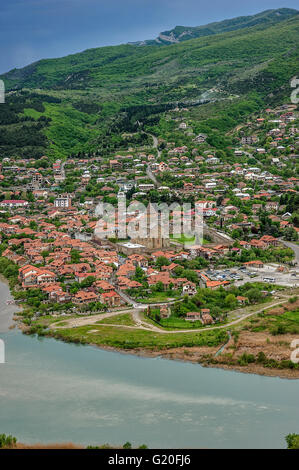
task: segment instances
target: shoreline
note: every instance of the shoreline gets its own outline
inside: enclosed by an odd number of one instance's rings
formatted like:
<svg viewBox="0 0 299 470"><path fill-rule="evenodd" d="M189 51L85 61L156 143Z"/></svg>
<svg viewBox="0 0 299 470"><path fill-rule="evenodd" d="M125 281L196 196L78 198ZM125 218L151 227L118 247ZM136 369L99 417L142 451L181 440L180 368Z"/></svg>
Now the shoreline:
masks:
<svg viewBox="0 0 299 470"><path fill-rule="evenodd" d="M196 364L204 368L213 368L232 371L238 373L248 374L282 379L293 380L299 380L299 370L267 368L256 364L250 364L246 366L231 365L219 362L220 363L215 363L200 361L200 358L190 357L189 351L193 349L184 347L172 349L162 349L156 351L144 348L138 349L124 349L111 346L96 344L91 342L89 343L82 344L82 346L88 346L110 352L118 353L118 354L135 356L146 359L146 358L172 360L172 361L181 362L192 364ZM63 337L57 338L51 335L45 335L46 337L72 344L77 344L76 342L70 341L66 341ZM184 353L188 349L188 354Z"/></svg>
<svg viewBox="0 0 299 470"><path fill-rule="evenodd" d="M8 305L6 303L7 300L15 300L11 292L8 279L0 273L0 290L1 294L0 313L0 333L4 333L16 327L16 322L14 322L14 317L18 312L18 314L22 311L22 307L16 304Z"/></svg>
<svg viewBox="0 0 299 470"><path fill-rule="evenodd" d="M171 360L174 361L192 364L197 364L205 368L213 368L232 371L238 373L248 374L269 377L292 380L299 380L299 370L289 369L284 369L268 368L255 364L249 364L246 366L231 365L220 362L216 363L201 361L199 357L193 357L189 355L193 348L182 347L180 348L170 349L152 350L144 348L138 349L124 349L106 345L96 344L92 342L88 343L81 343L82 346L88 346L110 352L118 353L118 354L135 356L146 359L147 358ZM22 322L21 318L17 318L19 319L13 320L21 333L30 336L30 328ZM56 341L61 341L70 344L79 344L75 341L66 340L63 336L59 337L49 334L45 334L44 337L50 338ZM188 354L186 354L186 350L188 350Z"/></svg>
<svg viewBox="0 0 299 470"><path fill-rule="evenodd" d="M138 351L132 350L127 352L127 354L136 355L140 357L157 358L200 365L201 367L208 368L213 368L232 371L239 373L249 374L270 377L292 380L299 380L299 370L282 370L266 368L255 364L242 367L235 365L222 364L221 362L213 364L214 363L206 363L196 359L192 360L188 355L185 355L183 350L187 348L180 348L182 349L183 354L177 353L171 353L170 350L165 350L154 352L147 350ZM109 348L117 352L123 352L115 348ZM102 350L107 348L95 345L96 347L100 347Z"/></svg>
<svg viewBox="0 0 299 470"><path fill-rule="evenodd" d="M215 364L202 362L196 359L192 360L188 355L184 354L182 356L178 353L172 353L171 350L167 350L153 351L144 349L126 350L110 346L100 345L92 343L87 343L86 346L90 346L107 351L114 352L126 355L132 355L143 358L155 358L200 365L201 367L208 368L213 368L233 371L239 373L249 374L277 378L292 380L299 380L299 370L292 371L298 375L295 377L291 370L282 370L274 369L266 368L255 364L242 367L241 366L216 363ZM187 348L181 348L182 352Z"/></svg>
<svg viewBox="0 0 299 470"><path fill-rule="evenodd" d="M215 347L180 347L167 349L153 350L142 348L128 350L111 346L96 344L92 342L84 344L98 348L104 350L124 354L128 354L146 358L157 358L195 364L199 365L206 368L215 368L248 374L292 380L299 379L299 369L286 369L268 368L258 364L249 364L245 366L240 366L233 364L229 364L221 362L211 362L219 350L219 346ZM10 312L10 325L6 331L16 326L20 330L22 334L30 334L30 328L23 323L22 315L18 314L22 311L22 307L14 305L13 307L19 309L19 312ZM76 344L76 341L67 341L63 336L59 337L46 333L45 337L51 338L55 340ZM8 280L0 273L0 282L7 287L10 297L13 299ZM205 359L202 357L206 354L211 354L214 356ZM218 357L221 357L221 353Z"/></svg>

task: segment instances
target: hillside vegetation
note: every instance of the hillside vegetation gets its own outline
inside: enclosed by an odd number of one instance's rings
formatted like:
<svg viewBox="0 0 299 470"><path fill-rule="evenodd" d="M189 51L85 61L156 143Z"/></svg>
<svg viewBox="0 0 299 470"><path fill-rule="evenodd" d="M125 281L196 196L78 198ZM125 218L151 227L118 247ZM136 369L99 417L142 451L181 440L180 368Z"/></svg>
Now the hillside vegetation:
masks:
<svg viewBox="0 0 299 470"><path fill-rule="evenodd" d="M276 22L264 13L264 21L258 21L254 27L243 19L241 29L211 35L163 46L151 45L144 47L130 44L92 49L62 58L42 60L19 70L15 69L2 76L8 91L6 102L0 109L0 156L18 155L37 158L45 153L63 157L73 153L98 151L106 154L128 145L119 134L123 132L138 132L130 144L142 143L143 137L139 130L149 128L158 123L164 111L177 105L199 107L204 102L211 103L205 109L206 122L205 131L212 132L219 127L218 118L226 120L226 113L234 109L226 127L232 127L247 115L269 104L284 100L291 92L289 81L297 72L298 59L299 15L295 14L283 21ZM224 103L220 106L222 115L218 115L219 103Z"/></svg>

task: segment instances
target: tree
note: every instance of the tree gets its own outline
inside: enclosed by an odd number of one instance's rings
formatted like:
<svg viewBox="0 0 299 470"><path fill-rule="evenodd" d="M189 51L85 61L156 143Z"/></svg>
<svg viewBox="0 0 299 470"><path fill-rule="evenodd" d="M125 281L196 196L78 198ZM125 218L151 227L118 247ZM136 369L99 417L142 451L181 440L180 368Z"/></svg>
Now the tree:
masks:
<svg viewBox="0 0 299 470"><path fill-rule="evenodd" d="M16 446L17 440L16 438L11 435L0 434L0 448L12 448Z"/></svg>
<svg viewBox="0 0 299 470"><path fill-rule="evenodd" d="M156 266L160 268L160 270L162 266L168 266L170 264L169 260L165 257L163 256L161 256L157 258L156 262Z"/></svg>
<svg viewBox="0 0 299 470"><path fill-rule="evenodd" d="M299 435L297 434L288 434L285 439L287 443L288 449L299 449Z"/></svg>
<svg viewBox="0 0 299 470"><path fill-rule="evenodd" d="M72 249L70 255L71 253L71 262L75 264L80 263L80 257L81 259L80 252L78 250Z"/></svg>
<svg viewBox="0 0 299 470"><path fill-rule="evenodd" d="M132 444L130 442L126 442L123 446L123 449L132 449Z"/></svg>
<svg viewBox="0 0 299 470"><path fill-rule="evenodd" d="M185 269L181 266L176 266L174 270L175 274L179 277L181 277L182 274L184 270Z"/></svg>
<svg viewBox="0 0 299 470"><path fill-rule="evenodd" d="M225 305L230 308L233 308L236 304L236 299L235 295L232 294L228 294L225 298Z"/></svg>
<svg viewBox="0 0 299 470"><path fill-rule="evenodd" d="M82 289L83 288L91 287L95 281L96 280L94 276L88 276L87 278L82 281L80 285L81 285Z"/></svg>
<svg viewBox="0 0 299 470"><path fill-rule="evenodd" d="M32 230L37 230L38 228L38 226L36 222L34 221L30 221L29 226Z"/></svg>
<svg viewBox="0 0 299 470"><path fill-rule="evenodd" d="M194 271L190 269L183 270L182 277L186 277L190 282L197 283L198 281L198 274Z"/></svg>
<svg viewBox="0 0 299 470"><path fill-rule="evenodd" d="M9 279L10 278L14 277L18 275L18 267L16 265L12 264L10 265L8 265L4 271L4 276Z"/></svg>
<svg viewBox="0 0 299 470"><path fill-rule="evenodd" d="M290 241L297 241L298 239L298 234L294 228L292 227L288 227L285 229L284 236L285 240Z"/></svg>
<svg viewBox="0 0 299 470"><path fill-rule="evenodd" d="M141 283L146 280L146 275L144 271L138 265L135 270L134 280Z"/></svg>
<svg viewBox="0 0 299 470"><path fill-rule="evenodd" d="M49 252L48 250L45 250L41 252L41 255L44 259L48 257L50 253Z"/></svg>
<svg viewBox="0 0 299 470"><path fill-rule="evenodd" d="M28 192L27 197L27 201L30 202L34 202L35 200L34 196L32 192Z"/></svg>
<svg viewBox="0 0 299 470"><path fill-rule="evenodd" d="M163 292L164 290L164 286L162 282L160 280L155 286L155 291L158 292Z"/></svg>
<svg viewBox="0 0 299 470"><path fill-rule="evenodd" d="M262 295L259 289L257 288L252 288L248 290L247 295L248 298L250 303L256 303L261 301L262 297Z"/></svg>
<svg viewBox="0 0 299 470"><path fill-rule="evenodd" d="M241 237L242 233L242 231L238 229L234 229L231 234L232 238L237 239L239 239Z"/></svg>

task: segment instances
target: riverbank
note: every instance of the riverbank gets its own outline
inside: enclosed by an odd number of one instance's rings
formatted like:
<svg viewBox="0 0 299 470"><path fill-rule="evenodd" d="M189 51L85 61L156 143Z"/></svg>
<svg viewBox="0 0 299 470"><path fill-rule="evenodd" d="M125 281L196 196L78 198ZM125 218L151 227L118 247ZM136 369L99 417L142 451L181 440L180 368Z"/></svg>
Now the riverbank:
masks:
<svg viewBox="0 0 299 470"><path fill-rule="evenodd" d="M2 292L1 298L0 331L8 331L13 323L13 316L18 309L17 324L22 333L53 337L58 340L69 342L92 345L104 349L145 357L159 357L167 359L201 364L203 367L218 368L252 374L293 379L299 379L299 367L291 364L290 358L292 341L299 338L299 315L286 323L290 330L277 335L272 334L270 330L279 321L284 318L283 314L285 310L281 308L273 310L274 316L267 315L266 327L262 325L265 316L257 315L233 328L233 337L229 338L226 328L211 331L207 329L199 332L188 332L173 334L166 331L162 334L150 329L139 329L132 314L123 313L123 324L119 318L122 314L115 317L115 325L113 318L106 320L112 324L101 324L101 317L97 318L91 316L89 325L88 317L84 318L86 325L82 326L64 327L65 318L41 317L28 326L20 314L20 307L13 305L6 305L6 300L12 299L7 280L1 276L0 285ZM225 345L224 349L219 355L219 349ZM298 333L291 333L296 327ZM257 331L260 327L266 331ZM293 305L297 308L297 302Z"/></svg>
<svg viewBox="0 0 299 470"><path fill-rule="evenodd" d="M267 333L257 333L245 331L238 332L238 338L236 343L232 337L229 342L227 332L223 330L212 332L207 331L197 334L197 340L203 346L188 346L191 340L196 342L195 333L188 333L182 334L184 338L178 340L185 341L185 345L174 347L167 346L167 341L171 335L162 335L166 340L166 347L160 346L158 348L137 346L133 348L129 348L128 329L134 330L134 326L93 325L82 328L73 328L69 330L60 327L59 330L39 331L39 335L50 337L70 343L89 345L108 351L114 351L120 353L152 358L161 358L178 361L197 363L204 367L225 369L250 374L291 379L299 379L299 369L295 364L293 369L290 364L291 344L299 335L285 334L274 336ZM26 334L32 334L32 329L20 321L18 327ZM107 333L116 344L112 345L107 344ZM121 348L119 344L119 336L125 336ZM264 355L263 361L266 365L258 361L260 353ZM222 345L226 345L224 351L218 355L219 350ZM155 332L145 331L139 331L146 335ZM135 335L139 332L135 330ZM200 342L198 336L201 335ZM214 344L209 346L209 342Z"/></svg>
<svg viewBox="0 0 299 470"><path fill-rule="evenodd" d="M191 348L187 351L183 348L179 348L171 350L154 351L144 350L137 350L124 352L124 350L106 347L101 347L102 349L120 352L118 353L133 354L141 357L162 358L168 360L172 360L184 362L198 363L203 367L224 369L247 374L251 374L270 377L276 377L284 379L299 379L299 370L292 370L286 369L282 370L266 368L261 365L255 364L249 364L246 366L231 365L222 361L214 361L213 356L215 350L211 351L211 348ZM211 356L209 359L206 357Z"/></svg>
<svg viewBox="0 0 299 470"><path fill-rule="evenodd" d="M0 332L3 333L9 331L9 329L17 325L13 321L14 314L22 312L19 306L12 304L8 304L5 302L14 300L10 291L8 280L0 273Z"/></svg>
<svg viewBox="0 0 299 470"><path fill-rule="evenodd" d="M233 338L228 342L215 339L213 346L206 345L198 346L189 346L149 348L141 347L129 348L128 343L124 343L122 347L109 345L103 337L103 331L91 330L92 337L88 338L88 333L78 334L77 328L67 331L62 329L51 332L50 336L68 342L87 344L108 351L114 351L119 353L151 358L160 358L177 361L196 363L209 368L217 368L250 374L289 379L299 379L299 367L290 365L291 343L297 337L289 334L269 338L269 334L261 333L250 333L245 331L240 333L236 343ZM121 333L126 334L128 330L121 327L117 327L118 336ZM225 350L220 355L216 354L222 344L226 344ZM105 335L109 327L105 325ZM110 335L115 335L115 330Z"/></svg>
<svg viewBox="0 0 299 470"><path fill-rule="evenodd" d="M0 396L1 426L6 433L17 437L22 442L30 445L73 442L85 446L108 442L114 446L129 440L134 448L144 442L151 448L172 448L174 441L178 447L213 448L217 442L217 447L226 448L279 448L284 445L283 436L298 430L299 411L296 406L299 392L299 381L264 377L252 374L242 374L211 367L204 367L190 361L159 359L162 351L152 352L155 357L143 358L148 351L136 351L140 357L128 350L126 354L115 352L115 348L98 348L60 341L45 337L31 337L14 330L0 336L6 344L6 364L0 367L1 392Z"/></svg>

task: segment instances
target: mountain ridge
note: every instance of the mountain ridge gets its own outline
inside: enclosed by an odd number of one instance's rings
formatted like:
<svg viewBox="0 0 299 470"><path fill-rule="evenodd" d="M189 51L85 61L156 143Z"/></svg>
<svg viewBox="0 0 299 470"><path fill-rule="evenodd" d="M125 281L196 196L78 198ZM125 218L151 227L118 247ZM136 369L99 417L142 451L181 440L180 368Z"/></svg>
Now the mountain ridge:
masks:
<svg viewBox="0 0 299 470"><path fill-rule="evenodd" d="M288 98L291 93L290 80L298 71L299 14L281 22L265 25L257 25L232 31L215 34L161 47L154 46L142 47L127 44L90 49L79 53L56 59L44 59L21 69L15 69L1 76L6 84L6 103L0 106L0 155L42 156L48 153L62 158L72 153L100 151L104 155L129 144L120 136L126 132L138 134L133 139L132 144L143 140L142 129L148 130L157 125L164 112L177 106L200 106L196 118L202 123L198 131L208 134L218 133L217 141L221 148L221 129L227 131L251 113Z"/></svg>
<svg viewBox="0 0 299 470"><path fill-rule="evenodd" d="M139 45L165 45L177 43L191 39L217 34L223 32L233 31L261 24L267 25L279 22L298 14L298 10L286 8L281 8L279 9L270 9L254 15L242 16L198 26L177 26L170 30L161 32L157 38L150 40L131 42L128 44Z"/></svg>

